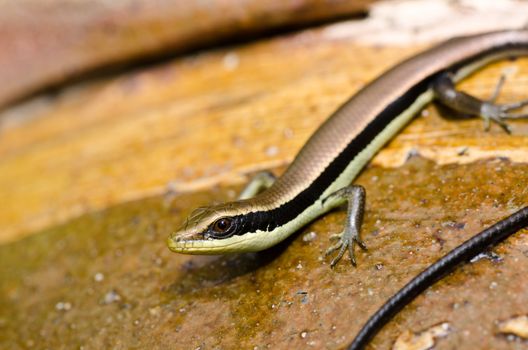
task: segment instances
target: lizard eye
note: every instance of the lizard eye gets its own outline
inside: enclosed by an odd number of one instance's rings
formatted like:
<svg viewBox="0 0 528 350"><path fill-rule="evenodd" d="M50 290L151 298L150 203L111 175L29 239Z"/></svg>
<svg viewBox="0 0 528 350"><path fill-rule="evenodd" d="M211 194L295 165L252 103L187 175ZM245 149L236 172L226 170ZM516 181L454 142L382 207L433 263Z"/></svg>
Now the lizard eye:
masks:
<svg viewBox="0 0 528 350"><path fill-rule="evenodd" d="M225 217L227 218L221 218L217 220L213 223L212 230L216 232L215 233L219 234L223 234L229 232L233 225L233 220L230 218Z"/></svg>

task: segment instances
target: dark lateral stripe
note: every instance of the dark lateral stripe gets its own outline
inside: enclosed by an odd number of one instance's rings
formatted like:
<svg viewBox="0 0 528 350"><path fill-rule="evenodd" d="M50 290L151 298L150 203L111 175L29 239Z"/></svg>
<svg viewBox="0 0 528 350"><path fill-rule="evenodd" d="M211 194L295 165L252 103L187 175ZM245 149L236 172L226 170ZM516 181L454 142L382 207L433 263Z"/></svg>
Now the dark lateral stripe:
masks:
<svg viewBox="0 0 528 350"><path fill-rule="evenodd" d="M493 48L454 64L431 75L418 82L409 90L390 104L367 125L326 168L308 187L291 200L277 208L267 211L257 211L234 217L238 224L236 235L241 235L258 230L270 231L293 220L318 199L321 195L344 170L355 157L372 142L375 137L380 133L397 117L402 113L423 93L429 88L432 81L440 74L446 71L455 72L459 69L479 60L489 55L509 50L528 48L526 45L508 43L502 46Z"/></svg>

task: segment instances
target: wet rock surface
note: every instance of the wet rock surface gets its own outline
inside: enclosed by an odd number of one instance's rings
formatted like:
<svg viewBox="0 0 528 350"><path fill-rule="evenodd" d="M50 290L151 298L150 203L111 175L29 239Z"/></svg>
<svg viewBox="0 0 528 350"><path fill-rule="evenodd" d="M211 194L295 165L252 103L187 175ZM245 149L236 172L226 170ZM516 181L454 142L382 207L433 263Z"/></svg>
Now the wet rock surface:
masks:
<svg viewBox="0 0 528 350"><path fill-rule="evenodd" d="M369 252L357 252L358 268L353 268L345 258L333 271L323 256L331 233L340 232L345 214L343 210L324 216L278 247L260 253L223 256L187 256L170 253L164 244L166 236L180 224L193 207L230 198L234 189L221 187L211 192L151 198L127 203L86 215L12 243L0 246L0 328L0 344L5 348L155 348L159 349L216 348L340 348L349 343L367 317L387 298L423 268L464 240L528 202L526 190L528 166L495 159L464 165L440 166L415 156L401 168L389 170L376 167L368 168L357 181L368 189L368 202L362 234L369 248ZM528 270L528 241L524 230L492 250L501 260L481 259L460 268L419 297L390 323L372 344L384 348L391 345L400 333L409 330L416 332L447 321L454 330L436 343L438 349L510 348L519 341L495 335L496 320L509 318L523 309L528 302L524 289ZM313 241L302 238L311 232L317 233Z"/></svg>

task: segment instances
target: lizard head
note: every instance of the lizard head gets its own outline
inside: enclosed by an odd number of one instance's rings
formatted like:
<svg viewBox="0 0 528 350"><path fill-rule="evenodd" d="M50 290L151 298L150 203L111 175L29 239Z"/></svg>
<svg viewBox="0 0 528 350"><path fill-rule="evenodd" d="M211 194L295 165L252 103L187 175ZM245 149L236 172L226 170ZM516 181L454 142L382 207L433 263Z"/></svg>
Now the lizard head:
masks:
<svg viewBox="0 0 528 350"><path fill-rule="evenodd" d="M174 252L188 254L220 254L232 252L241 252L254 251L264 249L257 243L262 242L261 231L252 232L251 225L247 225L251 215L244 208L244 201L238 201L223 204L199 208L193 211L179 230L171 234L167 240L167 244L170 250Z"/></svg>

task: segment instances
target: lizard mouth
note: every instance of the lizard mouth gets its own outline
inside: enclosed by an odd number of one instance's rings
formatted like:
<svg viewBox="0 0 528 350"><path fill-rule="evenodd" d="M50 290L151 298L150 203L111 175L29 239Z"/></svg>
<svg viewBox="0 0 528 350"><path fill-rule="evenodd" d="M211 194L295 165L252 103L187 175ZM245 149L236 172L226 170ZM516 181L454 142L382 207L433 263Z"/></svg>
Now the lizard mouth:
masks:
<svg viewBox="0 0 528 350"><path fill-rule="evenodd" d="M223 253L225 249L224 245L218 244L218 240L210 239L196 239L190 240L180 236L175 237L171 236L167 238L167 245L169 249L173 252L185 254L208 255L214 255Z"/></svg>
<svg viewBox="0 0 528 350"><path fill-rule="evenodd" d="M171 251L178 252L183 252L197 248L202 247L205 240L202 233L196 232L175 232L170 235L167 239L167 245Z"/></svg>

